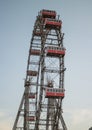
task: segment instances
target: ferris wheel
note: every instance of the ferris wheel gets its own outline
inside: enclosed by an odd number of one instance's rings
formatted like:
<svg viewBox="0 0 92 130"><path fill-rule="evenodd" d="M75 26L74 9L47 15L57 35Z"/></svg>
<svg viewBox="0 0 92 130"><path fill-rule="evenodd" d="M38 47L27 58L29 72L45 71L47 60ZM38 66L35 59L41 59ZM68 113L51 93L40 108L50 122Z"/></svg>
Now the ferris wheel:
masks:
<svg viewBox="0 0 92 130"><path fill-rule="evenodd" d="M64 35L62 32L62 22L59 18L56 12L57 11L43 9L39 12L34 25L32 36L30 44L28 59L27 65L26 76L24 86L25 87L22 99L19 108L15 121L14 125L12 130L67 130L67 128L64 120L62 114L62 100L63 100L65 96L64 81L64 73L66 69L64 65L64 58L66 50L64 46L63 45L63 39Z"/></svg>

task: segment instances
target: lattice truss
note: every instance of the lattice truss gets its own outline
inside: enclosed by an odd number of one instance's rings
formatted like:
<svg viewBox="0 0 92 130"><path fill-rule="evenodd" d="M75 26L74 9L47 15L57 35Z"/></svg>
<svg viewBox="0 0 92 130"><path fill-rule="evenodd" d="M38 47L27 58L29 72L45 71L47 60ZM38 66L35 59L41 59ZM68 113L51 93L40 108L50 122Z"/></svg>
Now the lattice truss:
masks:
<svg viewBox="0 0 92 130"><path fill-rule="evenodd" d="M26 76L24 85L25 89L23 95L19 108L13 128L13 130L67 130L67 128L62 115L62 101L65 95L64 82L64 73L65 69L64 64L65 49L63 45L63 38L64 34L61 32L62 26L62 22L57 15L55 11L51 10L41 10L36 18L30 44L29 52L27 65Z"/></svg>

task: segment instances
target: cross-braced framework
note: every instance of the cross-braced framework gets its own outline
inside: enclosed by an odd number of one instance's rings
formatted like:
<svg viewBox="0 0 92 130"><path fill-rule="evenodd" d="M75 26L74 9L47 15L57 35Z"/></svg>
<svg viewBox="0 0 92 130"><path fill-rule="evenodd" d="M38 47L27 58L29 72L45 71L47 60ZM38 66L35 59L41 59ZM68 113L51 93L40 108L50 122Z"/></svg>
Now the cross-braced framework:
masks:
<svg viewBox="0 0 92 130"><path fill-rule="evenodd" d="M30 45L30 46L27 65L26 76L24 85L25 89L23 95L19 108L14 125L12 130L67 130L67 128L62 115L62 101L65 95L64 82L64 73L65 69L64 64L65 49L63 45L63 39L64 35L61 30L62 28L62 21L61 21L56 13L56 11L43 9L39 12L35 22L31 40Z"/></svg>

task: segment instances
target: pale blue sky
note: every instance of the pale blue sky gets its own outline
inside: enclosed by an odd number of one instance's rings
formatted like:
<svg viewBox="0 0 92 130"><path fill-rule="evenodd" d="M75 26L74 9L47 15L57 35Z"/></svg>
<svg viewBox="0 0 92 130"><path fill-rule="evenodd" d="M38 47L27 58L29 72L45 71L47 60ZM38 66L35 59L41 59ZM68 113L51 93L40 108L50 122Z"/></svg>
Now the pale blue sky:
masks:
<svg viewBox="0 0 92 130"><path fill-rule="evenodd" d="M92 126L92 57L91 59L92 53L92 0L0 0L0 67L0 123L0 130L8 130L12 129L12 128L24 89L23 87L26 70L28 54L29 46L32 33L33 27L36 17L41 9L46 9L55 10L60 16L60 18L63 22L62 32L65 33L64 40L64 44L66 48L65 65L67 69L65 73L65 82L66 96L63 102L64 119L69 130L88 130L89 127Z"/></svg>

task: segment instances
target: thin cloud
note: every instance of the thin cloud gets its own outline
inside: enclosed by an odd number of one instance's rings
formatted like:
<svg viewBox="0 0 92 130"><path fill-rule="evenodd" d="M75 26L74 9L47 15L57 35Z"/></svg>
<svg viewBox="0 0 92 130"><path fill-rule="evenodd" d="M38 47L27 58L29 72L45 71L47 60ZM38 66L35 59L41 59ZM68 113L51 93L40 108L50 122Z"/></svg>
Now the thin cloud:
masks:
<svg viewBox="0 0 92 130"><path fill-rule="evenodd" d="M12 126L10 125L12 125L12 121L11 116L10 117L8 113L3 111L4 112L0 112L0 130L10 130Z"/></svg>
<svg viewBox="0 0 92 130"><path fill-rule="evenodd" d="M73 130L73 129L77 130L81 130L81 129L85 130L89 130L87 129L92 126L92 110L90 109L76 109L72 110L66 110L66 112L68 115L68 121L67 121L69 124L68 123L69 129Z"/></svg>

